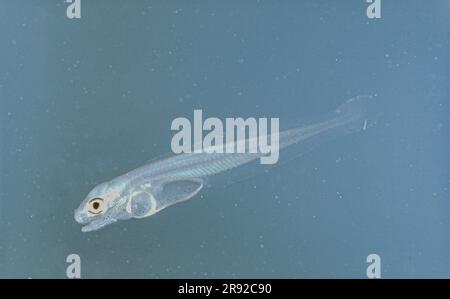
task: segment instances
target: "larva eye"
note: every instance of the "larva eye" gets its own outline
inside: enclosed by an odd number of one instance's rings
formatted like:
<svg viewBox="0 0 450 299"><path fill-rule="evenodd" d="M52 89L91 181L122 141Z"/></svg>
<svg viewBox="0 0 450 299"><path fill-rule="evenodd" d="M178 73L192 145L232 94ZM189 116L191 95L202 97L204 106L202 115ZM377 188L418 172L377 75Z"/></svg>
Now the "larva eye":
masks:
<svg viewBox="0 0 450 299"><path fill-rule="evenodd" d="M92 198L88 203L88 212L92 214L99 214L103 212L104 212L104 202L102 198Z"/></svg>

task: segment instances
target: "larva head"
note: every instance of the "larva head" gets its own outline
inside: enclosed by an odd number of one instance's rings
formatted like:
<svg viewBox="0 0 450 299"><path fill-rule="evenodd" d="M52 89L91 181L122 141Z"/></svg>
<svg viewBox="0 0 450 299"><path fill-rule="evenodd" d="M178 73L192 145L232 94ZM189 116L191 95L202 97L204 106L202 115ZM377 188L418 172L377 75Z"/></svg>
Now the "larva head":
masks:
<svg viewBox="0 0 450 299"><path fill-rule="evenodd" d="M109 182L98 185L90 191L86 197L75 211L74 217L77 222L84 225L81 230L84 232L93 231L115 222L118 220L127 219L131 217L126 210L127 197L122 194L122 188Z"/></svg>

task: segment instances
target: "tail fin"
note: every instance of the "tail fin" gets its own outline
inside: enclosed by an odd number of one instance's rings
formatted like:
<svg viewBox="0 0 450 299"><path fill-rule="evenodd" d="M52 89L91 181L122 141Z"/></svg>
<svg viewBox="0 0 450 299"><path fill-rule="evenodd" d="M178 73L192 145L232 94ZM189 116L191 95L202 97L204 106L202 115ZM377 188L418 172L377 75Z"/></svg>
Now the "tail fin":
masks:
<svg viewBox="0 0 450 299"><path fill-rule="evenodd" d="M340 122L348 124L348 129L351 131L355 130L357 131L366 129L368 125L368 113L370 109L371 103L373 103L373 96L369 95L360 95L355 97L348 100L337 108L335 112Z"/></svg>

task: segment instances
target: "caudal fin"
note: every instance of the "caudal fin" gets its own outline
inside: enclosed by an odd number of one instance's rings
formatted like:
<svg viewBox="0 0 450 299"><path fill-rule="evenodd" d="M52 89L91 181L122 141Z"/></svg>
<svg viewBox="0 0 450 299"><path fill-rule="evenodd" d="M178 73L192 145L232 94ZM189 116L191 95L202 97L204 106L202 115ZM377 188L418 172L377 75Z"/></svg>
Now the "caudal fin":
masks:
<svg viewBox="0 0 450 299"><path fill-rule="evenodd" d="M369 118L369 113L370 107L374 100L373 96L369 95L359 95L348 100L337 108L335 112L339 121L344 124L348 124L348 130L365 130L368 124Z"/></svg>
<svg viewBox="0 0 450 299"><path fill-rule="evenodd" d="M373 101L373 96L369 95L359 95L348 100L337 108L335 111L337 114L343 117L362 118L366 117L369 110L369 106Z"/></svg>

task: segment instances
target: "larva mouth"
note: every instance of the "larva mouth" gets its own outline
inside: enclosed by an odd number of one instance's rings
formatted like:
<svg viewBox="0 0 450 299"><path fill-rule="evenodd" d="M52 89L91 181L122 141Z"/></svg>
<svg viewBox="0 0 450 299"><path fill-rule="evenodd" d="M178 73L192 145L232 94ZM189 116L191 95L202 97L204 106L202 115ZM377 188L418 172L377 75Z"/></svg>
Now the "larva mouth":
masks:
<svg viewBox="0 0 450 299"><path fill-rule="evenodd" d="M80 209L76 209L74 212L74 218L77 223L82 224L87 224L91 219L86 215L83 213L78 210Z"/></svg>
<svg viewBox="0 0 450 299"><path fill-rule="evenodd" d="M110 218L99 218L101 219L96 219L90 222L86 225L82 227L81 231L84 232L88 232L97 230L104 227L117 221L116 219Z"/></svg>

